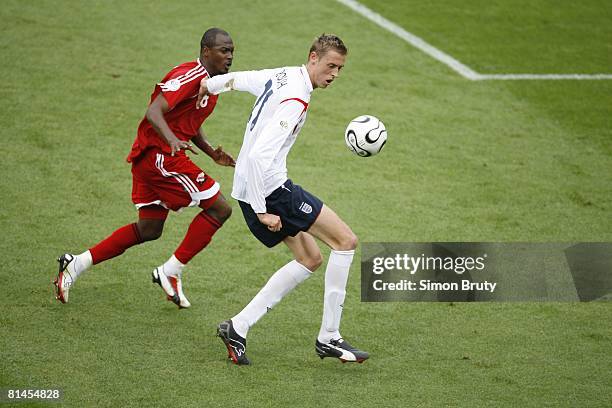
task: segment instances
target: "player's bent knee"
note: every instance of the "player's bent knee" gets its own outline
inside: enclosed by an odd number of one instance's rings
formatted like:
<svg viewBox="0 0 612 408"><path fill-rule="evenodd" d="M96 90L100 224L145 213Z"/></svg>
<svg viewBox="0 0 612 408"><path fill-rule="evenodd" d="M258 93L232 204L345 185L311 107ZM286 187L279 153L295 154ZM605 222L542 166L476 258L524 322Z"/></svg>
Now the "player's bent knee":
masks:
<svg viewBox="0 0 612 408"><path fill-rule="evenodd" d="M323 261L322 255L319 253L316 257L312 257L311 262L311 267L313 268L309 268L310 270L314 272L316 270L322 265Z"/></svg>
<svg viewBox="0 0 612 408"><path fill-rule="evenodd" d="M229 219L232 214L232 207L225 202L222 203L222 204L209 208L206 212L222 224L228 219Z"/></svg>
<svg viewBox="0 0 612 408"><path fill-rule="evenodd" d="M306 256L296 259L296 261L304 266L309 270L312 272L316 271L322 264L323 260L322 255L319 253L315 255Z"/></svg>
<svg viewBox="0 0 612 408"><path fill-rule="evenodd" d="M142 239L145 241L151 241L159 239L162 235L163 230L155 230L150 233L144 238Z"/></svg>
<svg viewBox="0 0 612 408"><path fill-rule="evenodd" d="M339 241L339 247L334 249L344 251L351 250L355 250L357 247L358 243L358 239L356 235L351 231L349 230L347 233L343 234L343 235Z"/></svg>
<svg viewBox="0 0 612 408"><path fill-rule="evenodd" d="M141 240L144 242L156 240L162 236L163 230L163 224L161 227L156 225L139 225L138 227Z"/></svg>
<svg viewBox="0 0 612 408"><path fill-rule="evenodd" d="M220 210L219 213L219 217L221 221L221 222L225 222L228 218L229 219L232 214L232 208L228 204L224 204Z"/></svg>

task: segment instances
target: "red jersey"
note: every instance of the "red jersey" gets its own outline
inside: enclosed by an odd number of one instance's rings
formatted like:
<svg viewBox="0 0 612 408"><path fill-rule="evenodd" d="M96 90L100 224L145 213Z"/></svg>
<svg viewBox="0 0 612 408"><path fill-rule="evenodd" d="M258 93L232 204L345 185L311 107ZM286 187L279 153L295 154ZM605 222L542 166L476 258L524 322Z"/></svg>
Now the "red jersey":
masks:
<svg viewBox="0 0 612 408"><path fill-rule="evenodd" d="M169 110L164 117L170 128L177 138L184 141L188 141L198 134L198 130L206 118L212 113L218 99L218 95L209 95L206 108L196 109L196 102L201 79L210 76L199 60L185 63L175 67L163 78L162 82L156 85L151 97L150 104L161 92L168 104ZM139 157L148 149L157 148L166 153L171 154L171 148L162 137L154 129L145 116L138 127L138 133L126 161L132 162ZM178 154L185 154L182 150Z"/></svg>

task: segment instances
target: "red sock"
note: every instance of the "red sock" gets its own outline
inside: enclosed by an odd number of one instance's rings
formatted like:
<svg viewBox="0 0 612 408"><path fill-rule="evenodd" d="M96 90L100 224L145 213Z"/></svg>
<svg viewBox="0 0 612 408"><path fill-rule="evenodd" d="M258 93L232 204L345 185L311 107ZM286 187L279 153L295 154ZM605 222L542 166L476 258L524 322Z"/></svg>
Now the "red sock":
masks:
<svg viewBox="0 0 612 408"><path fill-rule="evenodd" d="M123 253L127 249L143 242L139 234L136 223L132 223L124 226L118 229L105 239L93 247L89 249L92 257L93 264L99 263L117 256Z"/></svg>
<svg viewBox="0 0 612 408"><path fill-rule="evenodd" d="M219 222L209 215L202 211L195 217L189 227L185 237L175 252L174 255L181 263L186 264L210 242L212 237L221 226Z"/></svg>

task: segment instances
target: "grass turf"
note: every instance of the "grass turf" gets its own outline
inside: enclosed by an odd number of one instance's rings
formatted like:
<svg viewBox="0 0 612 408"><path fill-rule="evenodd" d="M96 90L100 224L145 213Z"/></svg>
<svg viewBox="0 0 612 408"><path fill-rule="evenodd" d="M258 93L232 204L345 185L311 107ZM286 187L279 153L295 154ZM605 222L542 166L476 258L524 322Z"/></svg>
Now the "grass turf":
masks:
<svg viewBox="0 0 612 408"><path fill-rule="evenodd" d="M611 82L470 82L335 2L228 2L222 7L198 3L5 1L0 11L3 86L0 119L3 128L0 226L4 285L0 331L0 387L61 387L66 406L205 406L227 402L237 406L606 406L611 398L611 304L375 304L359 303L358 267L353 269L342 327L347 339L371 352L373 358L361 366L316 359L313 348L321 314L322 270L293 293L249 332L249 354L255 365L244 369L226 364L222 343L214 337L214 324L238 311L289 256L285 249L266 250L249 234L238 211L189 268L185 287L194 307L178 312L149 281L150 268L164 261L179 242L195 211L170 216L162 240L131 249L126 255L95 267L77 283L66 306L54 302L50 285L59 252L83 250L136 217L130 201L130 171L125 159L154 83L173 65L197 57L199 38L206 27L219 24L232 34L237 48L234 71L303 63L312 38L323 31L338 33L350 47L350 57L340 79L330 90L314 92L308 121L289 159L289 176L317 194L349 223L362 241L612 241L612 177ZM484 73L586 73L610 71L610 7L604 2L587 2L585 7L540 1L533 10L518 2L497 2L483 14L483 2L470 1L458 6L443 1L427 7L410 2L367 3L384 15ZM252 101L246 94L223 95L214 115L204 126L212 141L237 154ZM346 122L363 113L378 115L386 123L390 138L382 154L369 160L355 157L345 148L342 135ZM201 155L195 159L218 180L228 196L233 172L215 165ZM558 37L537 19L564 26L564 37ZM482 15L500 24L479 24ZM514 35L526 21L526 35Z"/></svg>

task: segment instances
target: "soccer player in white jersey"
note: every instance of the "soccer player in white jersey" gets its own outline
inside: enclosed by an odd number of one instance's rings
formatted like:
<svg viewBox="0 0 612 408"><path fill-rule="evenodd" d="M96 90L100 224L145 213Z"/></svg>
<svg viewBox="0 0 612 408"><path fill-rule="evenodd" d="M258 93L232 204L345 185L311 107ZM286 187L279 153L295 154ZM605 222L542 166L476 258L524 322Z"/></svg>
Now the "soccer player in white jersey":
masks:
<svg viewBox="0 0 612 408"><path fill-rule="evenodd" d="M337 77L345 62L347 50L341 39L334 35L322 34L312 44L306 66L232 73L201 80L198 105L205 106L208 96L231 90L246 91L257 97L246 127L243 144L236 163L232 195L238 201L248 226L255 237L268 247L272 247L283 241L296 258L275 272L261 290L241 312L218 325L218 334L226 345L229 357L235 364L249 364L246 354L246 338L248 331L261 317L299 284L309 277L322 264L322 256L315 240L320 239L332 249L325 273L325 287L322 324L315 344L315 350L320 357L334 357L344 361L362 362L368 358L368 353L355 348L342 338L339 329L348 276L358 239L350 228L327 206L316 197L291 181L287 175L286 158L305 122L311 94L317 88L327 88Z"/></svg>

